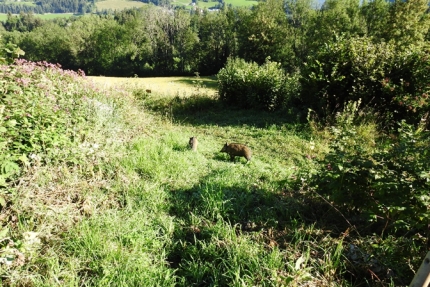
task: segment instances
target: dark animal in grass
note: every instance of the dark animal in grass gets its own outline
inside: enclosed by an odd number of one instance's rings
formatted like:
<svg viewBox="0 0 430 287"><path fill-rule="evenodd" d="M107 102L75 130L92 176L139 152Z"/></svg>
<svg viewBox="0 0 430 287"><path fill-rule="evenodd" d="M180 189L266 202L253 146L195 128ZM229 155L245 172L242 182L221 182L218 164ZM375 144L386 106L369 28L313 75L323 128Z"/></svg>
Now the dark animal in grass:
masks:
<svg viewBox="0 0 430 287"><path fill-rule="evenodd" d="M252 152L250 148L243 144L233 143L229 143L231 144L226 143L223 147L220 152L224 152L230 155L231 160L234 161L235 157L238 156L246 158L247 162L251 160L252 154Z"/></svg>
<svg viewBox="0 0 430 287"><path fill-rule="evenodd" d="M197 151L198 141L196 137L191 137L189 141L189 145L190 147L193 151Z"/></svg>

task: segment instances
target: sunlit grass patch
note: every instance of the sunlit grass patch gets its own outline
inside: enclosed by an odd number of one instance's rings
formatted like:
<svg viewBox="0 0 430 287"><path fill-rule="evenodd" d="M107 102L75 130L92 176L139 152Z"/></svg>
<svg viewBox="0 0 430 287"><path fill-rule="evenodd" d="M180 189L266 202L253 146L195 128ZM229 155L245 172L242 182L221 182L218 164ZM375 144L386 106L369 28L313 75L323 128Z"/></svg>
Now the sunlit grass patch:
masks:
<svg viewBox="0 0 430 287"><path fill-rule="evenodd" d="M105 86L122 86L127 85L128 88L132 87L136 89L149 90L151 94L159 95L165 97L174 97L175 95L184 96L193 94L198 88L205 93L213 95L216 91L217 84L214 77L167 77L145 78L132 78L110 77L101 77L91 76L87 77L93 80L98 84Z"/></svg>

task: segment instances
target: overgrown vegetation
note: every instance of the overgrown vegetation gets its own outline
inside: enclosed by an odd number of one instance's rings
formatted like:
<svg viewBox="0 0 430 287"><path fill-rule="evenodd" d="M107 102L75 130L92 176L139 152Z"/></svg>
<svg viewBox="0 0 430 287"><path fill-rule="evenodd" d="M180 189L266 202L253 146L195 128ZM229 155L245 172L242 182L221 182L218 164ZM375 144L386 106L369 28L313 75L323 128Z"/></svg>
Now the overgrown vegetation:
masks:
<svg viewBox="0 0 430 287"><path fill-rule="evenodd" d="M0 209L0 275L4 286L137 286L404 286L408 285L428 248L429 198L428 121L429 105L428 8L422 0L386 4L379 1L360 4L343 0L326 2L320 10L311 10L307 1L292 2L266 1L251 11L226 9L216 14L144 9L103 17L85 17L75 21L44 24L25 34L14 31L7 34L7 45L0 45L1 66L0 73ZM94 73L138 71L144 75L195 71L199 68L220 67L218 94L208 96L202 88L203 82L197 75L191 93L162 95L147 87L128 84L101 90L86 79L83 72L76 73L45 62L10 61L23 53L15 44L24 42L32 57L63 59L76 67L83 65ZM254 152L251 162L232 162L220 151L225 142L245 143ZM187 144L192 135L199 140L197 152L191 151ZM281 7L288 7L291 18L286 17ZM252 25L264 20L267 25ZM45 50L49 41L52 49Z"/></svg>
<svg viewBox="0 0 430 287"><path fill-rule="evenodd" d="M425 158L426 132L402 123L399 140L377 134L377 126L371 121L354 124L360 118L359 105L351 102L343 113L338 113L336 125L326 133L295 121L283 112L259 112L233 109L200 92L197 78L193 96L183 98L178 95L169 97L146 93L144 86L132 88L134 92L116 88L111 91L99 90L77 74L48 65L20 62L12 66L6 66L8 71L32 67L35 81L50 81L51 91L59 91L58 99L68 99L69 114L52 108L43 110L46 130L39 129L47 144L37 149L37 158L28 156L28 163L17 161L20 171L19 177L10 177L3 191L1 245L1 277L4 286L76 285L101 286L121 285L176 286L207 285L234 286L244 285L277 286L281 285L304 286L405 286L413 275L411 269L419 266L426 241L420 227L428 216L426 195L428 163ZM219 151L225 141L243 142L253 149L254 157L250 163L232 162ZM190 135L199 137L198 152L189 151L187 144ZM44 96L47 87L35 83L32 87L34 95ZM19 77L2 77L8 86L15 85ZM62 123L74 121L76 117L81 118L75 129ZM49 148L55 137L63 140ZM52 129L56 118L59 130Z"/></svg>

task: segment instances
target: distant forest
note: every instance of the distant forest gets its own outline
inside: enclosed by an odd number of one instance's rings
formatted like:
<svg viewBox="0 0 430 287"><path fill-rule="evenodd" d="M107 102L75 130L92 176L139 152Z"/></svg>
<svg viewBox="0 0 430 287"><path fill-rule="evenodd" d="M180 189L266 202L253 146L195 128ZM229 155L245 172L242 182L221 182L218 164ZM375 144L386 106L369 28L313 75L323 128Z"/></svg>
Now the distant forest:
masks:
<svg viewBox="0 0 430 287"><path fill-rule="evenodd" d="M34 13L38 14L49 13L68 13L81 14L94 12L96 8L95 4L96 0L42 0L34 1L34 5L28 4L23 4L18 1L13 2L9 1L0 0L0 13L9 13L13 14L26 13ZM170 5L171 1L169 0L140 0L140 2L148 3L152 3L158 6L165 6Z"/></svg>
<svg viewBox="0 0 430 287"><path fill-rule="evenodd" d="M375 61L411 49L423 52L429 44L429 34L430 20L427 0L389 2L380 0L362 3L358 0L327 0L322 7L316 8L313 0L266 0L252 9L241 7L224 7L217 12L205 10L190 10L149 5L140 8L95 15L91 14L66 19L42 20L33 14L10 15L0 26L3 42L15 44L25 51L24 59L60 63L64 68L74 70L81 69L90 75L123 76L153 76L194 75L195 71L202 75L215 75L226 63L228 58L239 58L262 65L269 59L280 64L289 74L308 68L309 58L319 55L329 62L339 58L336 51L348 47L359 47L365 51L371 49L384 55L375 54ZM43 5L69 3L74 1L52 1L44 0ZM74 0L76 10L82 1ZM370 57L369 51L362 56ZM367 42L369 47L362 47Z"/></svg>
<svg viewBox="0 0 430 287"><path fill-rule="evenodd" d="M7 13L18 14L22 12L27 13L35 13L39 14L48 13L79 13L79 14L91 12L95 6L94 1L80 0L40 0L34 2L34 5L22 4L19 2L10 2L4 3L4 1L0 1L0 13Z"/></svg>

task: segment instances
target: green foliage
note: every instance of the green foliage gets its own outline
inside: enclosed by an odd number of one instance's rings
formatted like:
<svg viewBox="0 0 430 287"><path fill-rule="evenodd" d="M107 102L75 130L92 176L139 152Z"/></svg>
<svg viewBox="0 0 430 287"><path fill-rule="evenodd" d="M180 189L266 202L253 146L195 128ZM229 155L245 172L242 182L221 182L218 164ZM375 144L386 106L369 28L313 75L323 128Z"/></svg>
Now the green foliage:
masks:
<svg viewBox="0 0 430 287"><path fill-rule="evenodd" d="M284 2L280 0L269 0L260 2L250 13L243 13L237 29L238 31L237 35L239 46L238 57L242 58L249 62L253 61L261 65L266 62L268 56L275 61L281 63L281 67L290 62L290 58L294 58L294 54L292 50L288 19L285 14Z"/></svg>
<svg viewBox="0 0 430 287"><path fill-rule="evenodd" d="M428 158L429 133L421 128L416 129L402 121L399 126L397 140L386 139L373 148L373 142L366 142L365 138L358 131L357 127L354 123L358 116L359 103L351 103L346 106L344 111L336 116L337 124L331 128L333 139L330 145L330 151L319 163L319 172L310 179L310 186L323 194L338 207L349 214L358 214L367 222L382 222L383 224L377 226L377 231L382 234L386 232L391 233L397 231L405 232L411 228L421 229L425 227L430 217L428 209L430 199L428 195L430 162Z"/></svg>
<svg viewBox="0 0 430 287"><path fill-rule="evenodd" d="M7 15L7 19L3 24L4 28L8 31L14 31L16 30L21 32L30 31L34 30L34 29L43 25L43 21L41 18L37 17L32 13L28 13L26 14L21 12L18 16L13 15L9 14Z"/></svg>
<svg viewBox="0 0 430 287"><path fill-rule="evenodd" d="M0 34L0 65L8 64L13 62L14 59L19 58L19 57L24 55L25 53L23 50L16 45L12 43L3 44L1 40L2 40Z"/></svg>
<svg viewBox="0 0 430 287"><path fill-rule="evenodd" d="M382 81L381 95L387 102L391 101L388 109L387 116L397 121L405 120L409 123L415 124L423 120L427 126L430 124L429 120L430 104L430 79L428 75L430 75L430 59L429 55L430 47L428 44L423 47L411 46L403 51L398 53L393 60L391 70Z"/></svg>
<svg viewBox="0 0 430 287"><path fill-rule="evenodd" d="M229 22L233 22L235 20L230 17L232 13L231 9L226 8L218 13L205 13L200 17L194 16L199 19L199 26L198 37L199 41L196 49L198 52L198 56L199 70L205 74L212 75L216 74L224 65L230 53L235 50L234 32L233 25Z"/></svg>
<svg viewBox="0 0 430 287"><path fill-rule="evenodd" d="M307 28L304 32L306 36L306 42L308 50L308 55L312 55L325 45L331 42L338 35L346 35L347 38L354 37L363 36L365 32L365 23L363 18L360 14L360 1L356 0L328 0L323 3L321 9L317 10L315 16L310 19Z"/></svg>
<svg viewBox="0 0 430 287"><path fill-rule="evenodd" d="M383 0L373 0L368 2L364 1L362 6L360 10L360 13L364 19L366 28L366 33L367 35L376 39L382 39L388 19L389 12L390 6L390 2Z"/></svg>
<svg viewBox="0 0 430 287"><path fill-rule="evenodd" d="M60 150L77 145L81 142L88 130L87 124L91 117L91 95L86 89L82 89L78 82L79 74L74 72L61 70L57 66L43 62L37 63L20 60L13 65L1 65L0 77L2 81L0 104L0 150L2 155L0 159L1 171L0 175L3 185L20 172L21 167L25 166L32 162L69 161L73 162L80 160L74 156L65 152L62 158Z"/></svg>
<svg viewBox="0 0 430 287"><path fill-rule="evenodd" d="M303 102L309 104L323 118L330 117L338 111L341 111L347 102L361 100L364 106L372 109L387 120L408 118L410 122L416 122L427 113L429 103L428 98L429 80L428 76L429 70L429 59L425 51L418 48L412 47L406 51L397 50L393 43L373 43L371 39L366 37L352 38L339 37L334 41L327 44L315 55L310 57L302 73L301 83L303 88L301 92Z"/></svg>
<svg viewBox="0 0 430 287"><path fill-rule="evenodd" d="M221 101L236 106L244 108L255 108L270 111L277 110L285 106L288 101L298 90L298 84L294 77L288 77L278 63L268 60L261 66L254 62L248 63L242 59L230 59L224 68L218 73L219 93Z"/></svg>
<svg viewBox="0 0 430 287"><path fill-rule="evenodd" d="M412 45L415 46L422 46L425 42L425 36L428 34L430 26L430 19L428 11L429 7L429 0L418 0L404 1L396 0L389 8L389 13L385 24L383 28L383 38L387 41L392 41L398 49L402 50Z"/></svg>
<svg viewBox="0 0 430 287"><path fill-rule="evenodd" d="M77 40L72 38L72 34L53 22L48 22L29 33L25 33L19 41L20 45L26 52L26 59L32 61L45 61L51 63L60 63L68 68L73 68L77 70L76 48L73 44Z"/></svg>

